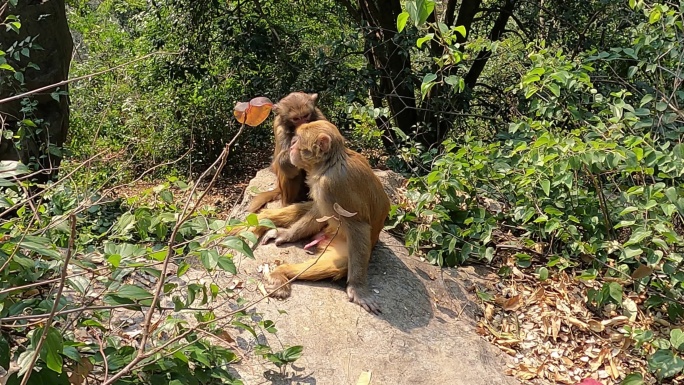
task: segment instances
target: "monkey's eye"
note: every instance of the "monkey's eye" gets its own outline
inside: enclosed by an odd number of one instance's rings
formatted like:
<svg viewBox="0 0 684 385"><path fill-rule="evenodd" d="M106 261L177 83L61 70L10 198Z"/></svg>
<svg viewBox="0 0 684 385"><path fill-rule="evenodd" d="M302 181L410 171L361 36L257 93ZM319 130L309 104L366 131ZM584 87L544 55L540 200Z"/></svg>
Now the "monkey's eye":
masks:
<svg viewBox="0 0 684 385"><path fill-rule="evenodd" d="M312 151L305 149L301 150L301 152L302 156L307 157L311 157L313 153L312 152Z"/></svg>

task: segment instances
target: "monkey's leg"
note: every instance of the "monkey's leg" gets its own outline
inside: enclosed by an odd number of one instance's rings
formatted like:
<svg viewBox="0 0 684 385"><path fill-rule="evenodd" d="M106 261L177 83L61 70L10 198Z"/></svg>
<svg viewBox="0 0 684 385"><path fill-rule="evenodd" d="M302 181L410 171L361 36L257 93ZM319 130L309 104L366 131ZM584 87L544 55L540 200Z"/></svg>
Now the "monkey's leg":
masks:
<svg viewBox="0 0 684 385"><path fill-rule="evenodd" d="M379 306L369 290L367 279L367 272L372 250L371 233L371 227L369 223L347 220L342 222L347 238L349 254L347 281L347 293L350 301L358 304L366 310L374 314L378 314L381 312Z"/></svg>
<svg viewBox="0 0 684 385"><path fill-rule="evenodd" d="M282 299L289 297L291 293L291 288L289 284L277 289L283 284L301 272L297 279L313 281L330 278L337 280L343 278L347 273L348 261L347 244L345 240L335 238L319 258L313 258L304 262L295 264L283 264L275 268L267 277L267 287L268 291L275 290L271 295L271 297Z"/></svg>
<svg viewBox="0 0 684 385"><path fill-rule="evenodd" d="M277 186L275 189L268 191L262 192L256 195L252 200L247 208L247 212L254 213L261 209L265 205L269 202L274 201L281 193L280 189Z"/></svg>

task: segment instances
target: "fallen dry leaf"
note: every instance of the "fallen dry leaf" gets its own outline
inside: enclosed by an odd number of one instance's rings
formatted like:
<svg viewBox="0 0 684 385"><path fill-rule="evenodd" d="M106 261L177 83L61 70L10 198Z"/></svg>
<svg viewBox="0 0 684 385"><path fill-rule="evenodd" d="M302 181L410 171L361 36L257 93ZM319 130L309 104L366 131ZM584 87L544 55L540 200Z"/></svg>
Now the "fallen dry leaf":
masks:
<svg viewBox="0 0 684 385"><path fill-rule="evenodd" d="M366 385L370 384L371 380L371 371L363 371L360 375L357 381L357 385Z"/></svg>

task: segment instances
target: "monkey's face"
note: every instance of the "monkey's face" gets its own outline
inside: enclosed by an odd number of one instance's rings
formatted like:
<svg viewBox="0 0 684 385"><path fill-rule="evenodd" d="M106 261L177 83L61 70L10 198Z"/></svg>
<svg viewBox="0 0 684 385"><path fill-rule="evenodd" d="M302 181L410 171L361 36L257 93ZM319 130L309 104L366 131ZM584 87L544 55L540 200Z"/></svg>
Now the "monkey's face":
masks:
<svg viewBox="0 0 684 385"><path fill-rule="evenodd" d="M301 128L297 130L298 134L293 137L290 148L290 160L293 165L299 168L310 172L314 167L327 161L329 152L331 147L332 138L328 134L311 130Z"/></svg>
<svg viewBox="0 0 684 385"><path fill-rule="evenodd" d="M302 157L310 156L310 150L304 149L301 148L302 144L301 145L301 140L299 135L297 135L292 138L290 149L290 162L296 167L302 169L306 169L306 163Z"/></svg>
<svg viewBox="0 0 684 385"><path fill-rule="evenodd" d="M317 94L309 94L298 92L290 94L274 106L274 111L286 122L293 128L296 128L303 124L311 122L315 115Z"/></svg>

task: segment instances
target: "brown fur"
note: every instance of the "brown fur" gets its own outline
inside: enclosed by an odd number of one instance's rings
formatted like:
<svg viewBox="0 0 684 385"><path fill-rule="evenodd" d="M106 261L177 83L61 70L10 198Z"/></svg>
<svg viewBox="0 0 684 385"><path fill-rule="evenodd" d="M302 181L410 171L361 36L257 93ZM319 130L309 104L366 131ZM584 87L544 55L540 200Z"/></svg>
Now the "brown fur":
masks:
<svg viewBox="0 0 684 385"><path fill-rule="evenodd" d="M294 165L305 170L313 202L301 203L278 209L263 210L257 217L271 219L279 229L269 232L266 238L276 238L276 244L297 241L325 230L327 238L333 240L318 245L319 250L325 250L317 263L315 258L304 263L279 265L269 276L269 287L275 289L313 264L314 265L297 278L302 280L339 279L347 275L347 291L349 299L370 312L379 313L379 308L368 289L367 271L372 249L377 242L390 208L390 201L379 180L364 157L344 146L344 139L334 125L326 120L300 125L290 150L290 159ZM341 217L333 208L334 202L355 215L351 217ZM278 298L287 298L291 293L288 285L271 294ZM315 219L328 216L340 217L341 223L334 219L319 224ZM267 230L261 227L256 234L263 235Z"/></svg>
<svg viewBox="0 0 684 385"><path fill-rule="evenodd" d="M289 158L289 150L296 128L302 124L327 119L316 106L318 95L299 92L292 92L273 106L273 110L276 114L274 121L274 132L275 146L272 167L278 181L275 189L258 194L251 202L248 208L248 212L255 212L262 208L265 204L276 199L280 194L282 206L308 200L309 189L306 183L306 172L293 166Z"/></svg>

